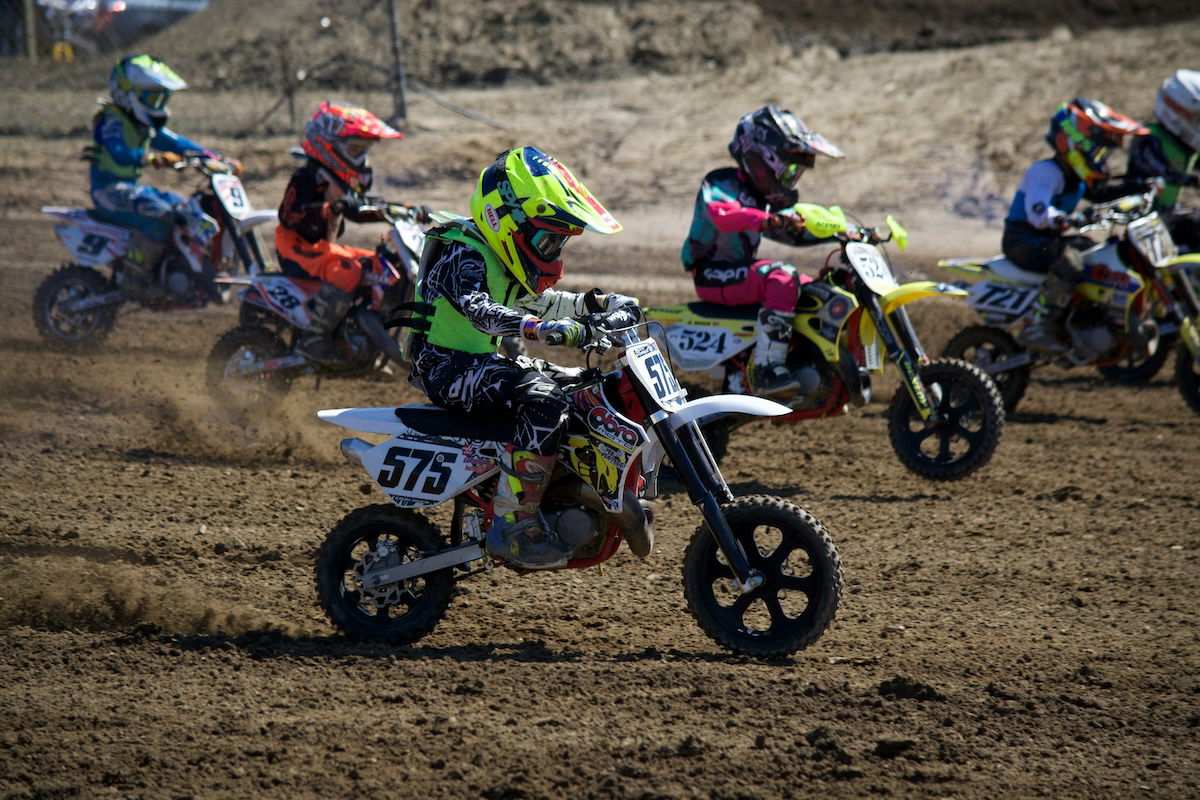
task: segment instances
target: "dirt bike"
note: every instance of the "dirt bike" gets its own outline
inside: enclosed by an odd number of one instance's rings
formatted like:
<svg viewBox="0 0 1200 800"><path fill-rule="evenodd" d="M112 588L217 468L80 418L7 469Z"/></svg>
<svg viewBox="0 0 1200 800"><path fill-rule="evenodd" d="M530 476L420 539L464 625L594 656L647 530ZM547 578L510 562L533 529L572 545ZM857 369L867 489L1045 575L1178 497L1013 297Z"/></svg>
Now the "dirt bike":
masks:
<svg viewBox="0 0 1200 800"><path fill-rule="evenodd" d="M388 332L408 314L425 235L414 208L373 199L361 204L362 211L379 211L389 225L386 250L365 269L351 309L335 333L335 342L347 357L344 363L334 366L319 364L294 351L298 340L313 328L309 304L322 282L311 277L277 273L217 279L221 285L242 285L239 325L223 335L212 348L207 361L206 383L212 396L228 408L240 411L262 411L283 400L295 378L308 373L323 377L349 377L379 370L389 362L399 365L405 364L398 336Z"/></svg>
<svg viewBox="0 0 1200 800"><path fill-rule="evenodd" d="M786 406L758 397L714 396L688 401L654 339L641 337L636 307L590 317L584 351L599 353L614 347L622 354L611 371L589 366L564 389L571 399L568 427L541 509L546 526L574 549L572 558L562 569L582 569L611 559L624 540L635 555L645 559L653 549L654 515L647 498L655 496L658 470L664 456L670 456L703 519L684 553L683 580L686 604L704 633L733 652L760 657L780 657L812 644L833 620L843 586L839 554L825 527L800 506L772 496L733 497L695 421L715 413L786 414ZM390 436L375 447L359 438L343 439L340 449L349 461L360 464L392 502L351 511L327 536L318 553L315 568L318 596L331 623L351 637L406 645L431 632L446 613L455 582L508 563L494 561L484 548L503 448L513 437L513 422L466 415L426 404L399 407L323 410L317 416L341 427ZM454 502L453 517L445 534L414 508Z"/></svg>
<svg viewBox="0 0 1200 800"><path fill-rule="evenodd" d="M1165 225L1153 207L1158 187L1152 184L1146 191L1092 206L1071 219L1080 232L1124 226L1123 232L1083 251L1084 276L1077 285L1058 330L1062 351L1054 354L1026 350L1007 329L1030 320L1045 274L1023 270L1005 258L941 260L938 266L979 280L960 284L968 290L968 302L985 324L968 327L953 336L943 354L971 361L994 378L1010 413L1024 396L1033 367L1050 364L1062 367L1096 366L1108 377L1128 382L1145 382L1158 372L1173 349L1177 349L1176 376L1180 390L1192 410L1200 411L1200 254L1180 255Z"/></svg>
<svg viewBox="0 0 1200 800"><path fill-rule="evenodd" d="M33 319L38 332L47 343L64 348L85 348L99 345L111 334L122 306L131 305L156 311L195 309L224 300L215 283L217 273L242 270L251 275L268 269L254 229L259 225L276 222L275 210L254 210L239 178L224 163L200 157L188 157L176 164L175 169L193 168L206 178L201 187L188 198L182 220L172 233L171 243L154 270L150 289L131 293L124 284L124 256L133 237L132 229L104 221L91 209L45 206L42 211L60 221L54 229L74 259L48 276L36 290L33 303Z"/></svg>
<svg viewBox="0 0 1200 800"><path fill-rule="evenodd" d="M794 410L776 423L842 415L849 406L863 407L872 397L871 373L881 374L888 360L896 364L904 378L887 411L890 441L901 462L913 472L932 480L952 480L966 477L989 461L1000 439L1005 415L994 383L977 368L958 359L928 359L903 305L926 296L963 294L962 290L928 280L898 285L882 245L894 239L901 250L907 245L907 233L890 215L886 232L848 223L842 209L799 204L795 209L813 235L834 240L839 248L831 253L818 280L801 284L787 364L804 379L806 391L780 399ZM702 302L646 308L647 318L664 326L662 335L678 370L705 371L721 381L724 392L749 393L758 306L734 307ZM745 421L714 418L702 422L717 458L722 457L731 430Z"/></svg>

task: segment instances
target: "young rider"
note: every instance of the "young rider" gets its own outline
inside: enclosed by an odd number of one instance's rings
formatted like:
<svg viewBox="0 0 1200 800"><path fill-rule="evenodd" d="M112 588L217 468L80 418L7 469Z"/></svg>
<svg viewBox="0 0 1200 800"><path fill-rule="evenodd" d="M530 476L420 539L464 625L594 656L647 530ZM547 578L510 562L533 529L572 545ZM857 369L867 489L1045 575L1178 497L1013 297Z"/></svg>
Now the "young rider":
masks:
<svg viewBox="0 0 1200 800"><path fill-rule="evenodd" d="M769 105L741 116L728 149L738 166L715 169L704 177L697 196L691 227L681 253L684 268L692 272L697 294L702 300L727 305L759 304L756 344L750 378L752 391L764 395L791 393L801 388L801 383L785 363L801 281L795 267L788 263L755 258L762 236L793 245L813 244L819 241L804 229L801 218L784 212L798 200L794 187L806 168L813 168L818 155L842 159L843 152L789 111Z"/></svg>
<svg viewBox="0 0 1200 800"><path fill-rule="evenodd" d="M486 546L490 553L525 568L552 568L567 563L571 550L545 529L537 509L557 459L558 444L565 428L568 399L554 378L568 378L572 372L539 359L505 357L497 353L498 338L510 335L565 346L579 346L588 334L576 317L635 304L631 298L594 291L582 294L551 288L563 275L562 248L568 238L589 230L609 235L622 227L563 164L535 148L528 146L505 152L482 171L470 202L471 217L428 230L417 301L427 305L418 312L411 348L411 380L437 405L489 418L515 418L515 437L504 453Z"/></svg>
<svg viewBox="0 0 1200 800"><path fill-rule="evenodd" d="M1186 209L1178 203L1181 188L1200 186L1199 162L1200 154L1200 71L1180 69L1163 82L1156 95L1155 120L1148 127L1150 135L1137 138L1130 147L1125 181L1162 177L1167 184L1157 197L1156 204L1175 242L1189 252L1200 252L1200 209Z"/></svg>
<svg viewBox="0 0 1200 800"><path fill-rule="evenodd" d="M338 365L348 360L334 341L333 334L348 311L366 262L381 256L395 263L396 257L338 243L345 221L364 223L384 221L379 211L364 209L364 196L372 184L373 171L368 164L368 151L374 142L385 139L400 139L404 136L366 109L344 103L324 101L306 125L302 146L306 162L293 173L279 208L275 244L283 273L296 277L314 277L324 282L309 304L314 332L299 338L295 351L321 364ZM422 208L418 221L428 221L428 210Z"/></svg>
<svg viewBox="0 0 1200 800"><path fill-rule="evenodd" d="M1136 121L1115 111L1100 101L1080 97L1060 105L1052 117L1046 137L1055 154L1030 166L1022 178L1006 217L1002 243L1003 254L1022 269L1046 274L1031 321L1020 333L1017 340L1027 348L1048 352L1064 350L1054 329L1084 271L1081 250L1093 244L1087 237L1067 237L1063 234L1072 226L1071 213L1082 199L1098 201L1121 195L1126 189L1104 185L1108 178L1105 162L1112 149L1122 147L1126 136L1138 136L1149 132Z"/></svg>
<svg viewBox="0 0 1200 800"><path fill-rule="evenodd" d="M123 287L132 297L156 297L151 278L185 202L179 195L137 182L145 165L166 166L178 162L182 154L197 154L219 161L221 156L166 128L169 115L168 103L173 93L188 86L167 64L147 54L126 56L111 71L109 81L110 97L104 101L93 122L93 143L85 150L84 158L90 161L90 194L98 215L108 221L134 229L133 241L124 256ZM235 159L224 159L238 173L242 167Z"/></svg>

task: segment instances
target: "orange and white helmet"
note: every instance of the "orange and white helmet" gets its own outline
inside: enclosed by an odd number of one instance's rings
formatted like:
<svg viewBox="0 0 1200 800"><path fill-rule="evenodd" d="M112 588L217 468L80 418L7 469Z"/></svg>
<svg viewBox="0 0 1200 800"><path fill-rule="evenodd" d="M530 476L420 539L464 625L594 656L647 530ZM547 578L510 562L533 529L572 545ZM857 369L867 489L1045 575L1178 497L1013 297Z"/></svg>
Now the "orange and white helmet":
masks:
<svg viewBox="0 0 1200 800"><path fill-rule="evenodd" d="M1078 97L1059 106L1051 120L1046 139L1077 175L1090 187L1108 178L1105 162L1111 151L1125 146L1125 137L1148 134L1149 130L1133 119L1118 113L1102 102L1086 98Z"/></svg>
<svg viewBox="0 0 1200 800"><path fill-rule="evenodd" d="M304 152L316 161L344 184L344 188L356 192L366 191L371 185L372 172L368 165L367 156L370 145L381 139L400 139L404 136L367 109L345 103L324 101L306 125L302 145Z"/></svg>

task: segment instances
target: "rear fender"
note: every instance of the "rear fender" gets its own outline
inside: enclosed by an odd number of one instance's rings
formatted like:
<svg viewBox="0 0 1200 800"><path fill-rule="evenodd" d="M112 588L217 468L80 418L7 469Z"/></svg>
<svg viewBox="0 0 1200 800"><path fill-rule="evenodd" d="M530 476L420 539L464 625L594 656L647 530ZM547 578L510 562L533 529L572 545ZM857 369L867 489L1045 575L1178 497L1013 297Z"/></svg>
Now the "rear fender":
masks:
<svg viewBox="0 0 1200 800"><path fill-rule="evenodd" d="M990 272L986 265L989 259L967 258L952 258L939 260L936 266L960 275L977 278Z"/></svg>

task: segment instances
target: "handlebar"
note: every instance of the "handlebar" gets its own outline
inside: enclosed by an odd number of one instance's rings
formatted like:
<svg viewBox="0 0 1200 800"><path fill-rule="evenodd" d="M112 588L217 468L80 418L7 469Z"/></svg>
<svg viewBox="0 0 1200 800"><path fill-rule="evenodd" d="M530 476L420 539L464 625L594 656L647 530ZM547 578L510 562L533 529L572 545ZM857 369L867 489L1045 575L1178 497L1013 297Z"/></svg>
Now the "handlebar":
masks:
<svg viewBox="0 0 1200 800"><path fill-rule="evenodd" d="M206 176L210 177L215 174L233 174L234 170L229 164L221 160L211 158L207 156L198 154L190 154L184 156L178 161L171 165L172 170L181 171L187 169L194 169Z"/></svg>
<svg viewBox="0 0 1200 800"><path fill-rule="evenodd" d="M618 335L639 325L643 317L640 306L624 306L614 310L590 315L582 320L586 333L578 346L582 352L595 352L602 355L618 343L620 338ZM560 346L566 337L560 333L553 333L547 336L545 343L550 346Z"/></svg>
<svg viewBox="0 0 1200 800"><path fill-rule="evenodd" d="M1082 231L1128 223L1137 218L1148 215L1152 210L1161 185L1158 181L1150 181L1143 192L1123 196L1110 201L1095 204L1084 210L1068 217L1071 225Z"/></svg>

